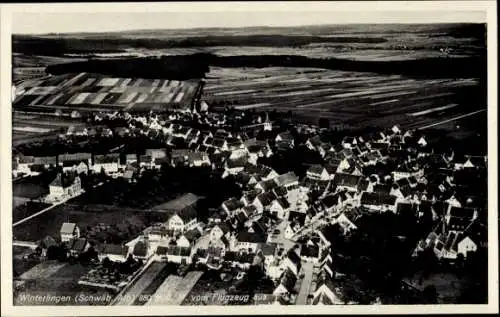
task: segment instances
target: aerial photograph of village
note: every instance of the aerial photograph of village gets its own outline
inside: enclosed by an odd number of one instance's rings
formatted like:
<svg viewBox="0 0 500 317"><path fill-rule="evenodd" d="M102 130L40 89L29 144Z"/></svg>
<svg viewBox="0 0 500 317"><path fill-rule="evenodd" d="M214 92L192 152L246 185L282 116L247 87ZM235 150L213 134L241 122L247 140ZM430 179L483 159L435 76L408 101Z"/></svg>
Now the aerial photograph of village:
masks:
<svg viewBox="0 0 500 317"><path fill-rule="evenodd" d="M330 23L287 26L206 27L67 32L63 29L45 33L12 33L12 213L13 305L311 305L484 304L488 302L488 204L486 23L460 23L342 24Z"/></svg>

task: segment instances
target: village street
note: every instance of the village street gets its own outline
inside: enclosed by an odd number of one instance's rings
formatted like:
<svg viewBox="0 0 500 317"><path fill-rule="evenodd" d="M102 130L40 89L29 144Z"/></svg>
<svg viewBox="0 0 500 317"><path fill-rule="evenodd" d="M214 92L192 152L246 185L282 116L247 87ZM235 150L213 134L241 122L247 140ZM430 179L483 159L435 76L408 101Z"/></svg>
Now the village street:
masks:
<svg viewBox="0 0 500 317"><path fill-rule="evenodd" d="M314 266L313 262L306 261L302 261L302 268L304 276L302 280L298 296L297 295L296 305L306 305L307 303L307 298L310 293L310 289L312 281L313 276L313 272Z"/></svg>

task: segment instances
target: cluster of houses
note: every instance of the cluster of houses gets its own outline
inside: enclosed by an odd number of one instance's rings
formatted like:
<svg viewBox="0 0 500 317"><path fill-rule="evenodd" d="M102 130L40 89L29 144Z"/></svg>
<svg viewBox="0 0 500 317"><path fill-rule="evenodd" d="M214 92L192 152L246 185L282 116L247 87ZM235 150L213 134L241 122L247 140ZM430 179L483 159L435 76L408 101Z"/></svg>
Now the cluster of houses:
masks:
<svg viewBox="0 0 500 317"><path fill-rule="evenodd" d="M319 221L338 223L346 233L357 229L356 222L367 213L411 213L421 219L431 218L437 224L435 229L417 245L415 253L431 248L440 259L453 259L476 250L482 242L480 224L485 211L486 201L477 186L483 179L471 183L471 175L481 175L487 171L486 157L460 156L453 153L436 153L427 137L414 131L403 131L397 126L380 132L357 136L346 136L338 145L323 141L315 129L302 128L310 136L304 143L298 144L291 131L275 133L272 140L259 140L249 137L246 132L232 133L221 128L215 131L204 131L163 120L157 116L133 117L127 114L114 115L128 120L127 134L141 124L143 133L161 134L165 139L165 149L147 149L144 155L128 154L121 158L119 154L94 155L83 153L60 155L56 157L17 157L15 163L16 173L28 173L55 165L62 166L63 170L50 186L50 195L56 199L75 195L81 188L78 175L89 171L121 176L131 181L145 169L158 169L163 165L199 167L206 166L219 171L223 177L231 176L242 189L242 196L230 198L222 203L218 211L210 216L208 223L199 222L197 204L199 197L189 193L152 209L170 215L167 221L146 228L141 235L124 245L105 244L99 248L99 257L124 262L130 254L137 259L165 261L189 264L197 261L217 270L225 261L244 269L252 265L260 265L268 277L276 281L274 295L293 303L303 261L313 261L321 270L313 296L313 304L345 303L340 289L335 284L335 276L341 274L333 262L329 243L322 231L304 229ZM325 163L309 166L305 175L300 177L293 172L280 174L270 167L259 164L258 159L272 156L276 151L298 147L304 146L320 155ZM61 230L61 240L70 241L75 245L73 253L88 247L73 228L77 224L64 224ZM202 119L220 128L227 124L228 118L223 114L209 114ZM274 130L268 118L260 118L250 129ZM170 120L178 119L183 114L172 114ZM296 243L297 238L306 236L305 242Z"/></svg>

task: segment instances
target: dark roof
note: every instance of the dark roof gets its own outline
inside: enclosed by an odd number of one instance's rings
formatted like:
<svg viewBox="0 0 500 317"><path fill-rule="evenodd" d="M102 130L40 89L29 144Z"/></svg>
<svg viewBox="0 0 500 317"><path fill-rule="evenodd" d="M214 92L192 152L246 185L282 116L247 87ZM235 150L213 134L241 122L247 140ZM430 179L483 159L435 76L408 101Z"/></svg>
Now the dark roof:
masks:
<svg viewBox="0 0 500 317"><path fill-rule="evenodd" d="M397 206L397 213L400 214L412 215L415 214L416 206L410 203L398 203Z"/></svg>
<svg viewBox="0 0 500 317"><path fill-rule="evenodd" d="M264 206L268 206L277 198L275 194L271 191L270 192L266 192L258 195L257 198L261 203Z"/></svg>
<svg viewBox="0 0 500 317"><path fill-rule="evenodd" d="M282 197L278 198L277 197L277 202L280 204L283 209L288 209L290 206L290 204L286 198Z"/></svg>
<svg viewBox="0 0 500 317"><path fill-rule="evenodd" d="M356 187L362 178L363 177L355 175L340 173L336 173L334 177L333 182L335 185L340 186Z"/></svg>
<svg viewBox="0 0 500 317"><path fill-rule="evenodd" d="M166 255L167 253L168 247L164 246L158 246L156 252L157 255Z"/></svg>
<svg viewBox="0 0 500 317"><path fill-rule="evenodd" d="M474 209L470 208L465 208L452 206L450 210L450 216L453 217L462 218L467 219L471 221L473 219L474 213Z"/></svg>
<svg viewBox="0 0 500 317"><path fill-rule="evenodd" d="M394 205L396 201L396 197L391 195L384 194L378 193L363 192L361 198L361 204L364 205Z"/></svg>
<svg viewBox="0 0 500 317"><path fill-rule="evenodd" d="M265 243L267 239L267 234L258 232L252 233L251 233L247 231L241 231L237 233L237 240L241 242L260 243Z"/></svg>
<svg viewBox="0 0 500 317"><path fill-rule="evenodd" d="M408 179L406 178L402 178L396 181L396 182L399 187L407 186L411 184L410 183Z"/></svg>
<svg viewBox="0 0 500 317"><path fill-rule="evenodd" d="M72 240L70 244L68 244L72 246L69 248L73 251L79 252L83 252L87 244L87 240L84 238L77 238L79 239Z"/></svg>
<svg viewBox="0 0 500 317"><path fill-rule="evenodd" d="M146 256L147 252L147 246L145 242L141 241L140 241L136 243L133 250L133 255L138 256Z"/></svg>
<svg viewBox="0 0 500 317"><path fill-rule="evenodd" d="M301 260L299 255L292 249L293 250L289 250L287 254L287 258L296 266L298 270L300 270L301 264Z"/></svg>
<svg viewBox="0 0 500 317"><path fill-rule="evenodd" d="M391 185L387 184L375 184L373 188L373 192L381 194L389 194L391 190Z"/></svg>
<svg viewBox="0 0 500 317"><path fill-rule="evenodd" d="M291 227L292 226L296 223L298 223L301 227L304 225L307 214L306 213L294 211L292 209L289 214L289 218L288 218L291 223Z"/></svg>
<svg viewBox="0 0 500 317"><path fill-rule="evenodd" d="M321 200L323 204L326 208L330 208L338 204L338 200L339 198L338 194L331 194L325 197Z"/></svg>
<svg viewBox="0 0 500 317"><path fill-rule="evenodd" d="M268 180L259 182L259 184L263 189L266 192L278 187L277 183L273 180L271 179Z"/></svg>
<svg viewBox="0 0 500 317"><path fill-rule="evenodd" d="M310 245L304 244L301 249L301 256L305 257L309 257L316 258L319 256L319 245L315 244L314 245Z"/></svg>
<svg viewBox="0 0 500 317"><path fill-rule="evenodd" d="M101 248L103 254L118 255L126 256L129 250L127 246L116 244L104 244Z"/></svg>
<svg viewBox="0 0 500 317"><path fill-rule="evenodd" d="M119 155L120 154L107 154L105 155L95 155L94 158L94 164L115 163L119 163L120 158Z"/></svg>
<svg viewBox="0 0 500 317"><path fill-rule="evenodd" d="M183 247L172 245L167 248L167 255L187 256L189 256L191 252L191 248L189 247Z"/></svg>
<svg viewBox="0 0 500 317"><path fill-rule="evenodd" d="M235 216L239 223L245 223L248 219L247 214L246 216L245 212L242 211L238 213L237 212L236 216Z"/></svg>
<svg viewBox="0 0 500 317"><path fill-rule="evenodd" d="M276 195L277 197L281 197L287 195L288 192L285 187L280 187L282 186L275 188L274 187L273 191Z"/></svg>
<svg viewBox="0 0 500 317"><path fill-rule="evenodd" d="M235 198L231 198L223 202L224 206L230 211L233 211L241 208L244 207L244 204L239 200Z"/></svg>
<svg viewBox="0 0 500 317"><path fill-rule="evenodd" d="M283 273L281 280L280 279L280 284L283 285L288 292L292 292L294 288L297 281L297 277L288 269Z"/></svg>
<svg viewBox="0 0 500 317"><path fill-rule="evenodd" d="M185 238L189 241L192 242L197 240L197 239L201 237L201 234L199 230L197 229L192 229L184 233Z"/></svg>

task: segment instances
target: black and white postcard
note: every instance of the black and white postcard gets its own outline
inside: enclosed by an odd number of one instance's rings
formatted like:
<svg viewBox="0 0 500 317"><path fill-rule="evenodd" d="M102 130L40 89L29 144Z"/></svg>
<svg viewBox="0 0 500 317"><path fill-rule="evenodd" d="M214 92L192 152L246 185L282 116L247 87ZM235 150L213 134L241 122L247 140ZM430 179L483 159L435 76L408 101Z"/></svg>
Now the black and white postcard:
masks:
<svg viewBox="0 0 500 317"><path fill-rule="evenodd" d="M496 3L492 1L329 2L237 2L17 4L1 5L1 111L2 315L109 315L194 314L409 313L498 312L498 274L496 42Z"/></svg>

